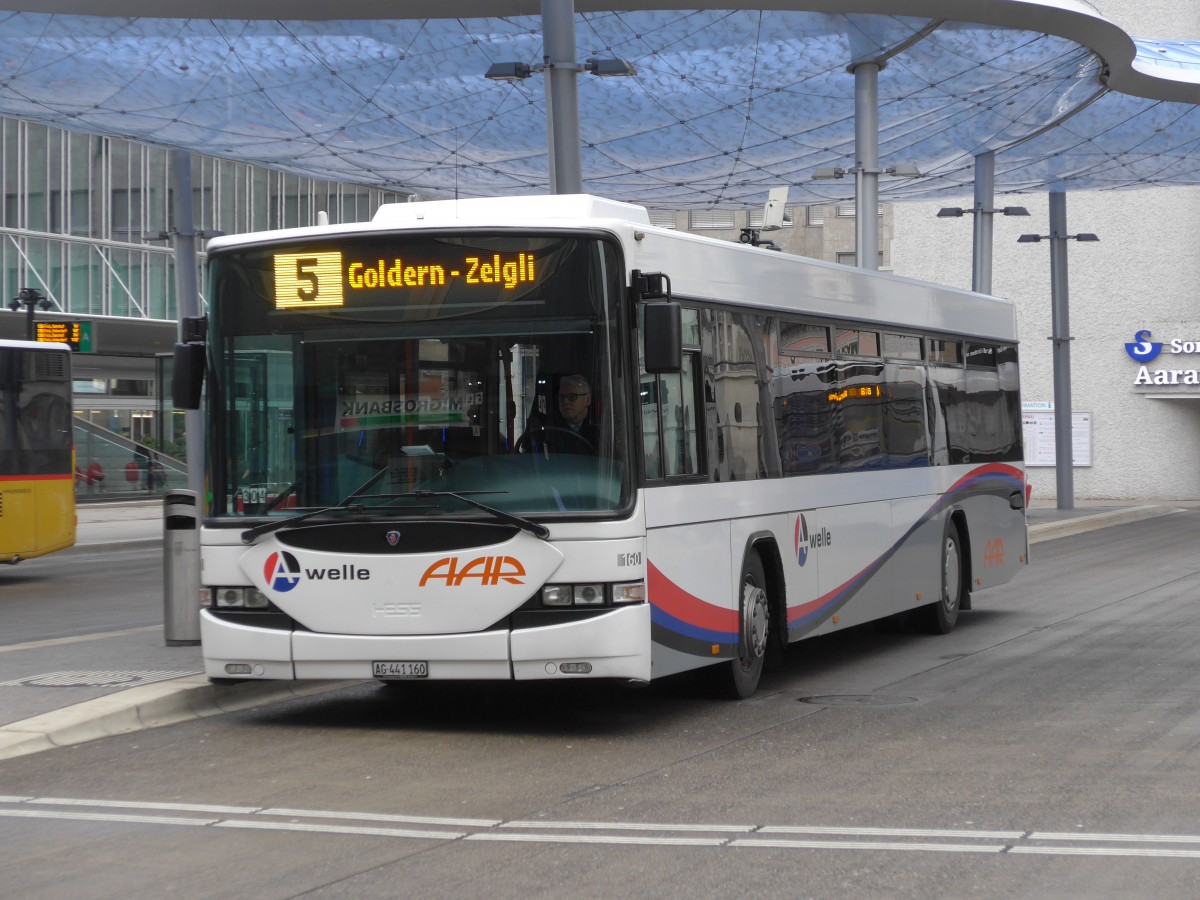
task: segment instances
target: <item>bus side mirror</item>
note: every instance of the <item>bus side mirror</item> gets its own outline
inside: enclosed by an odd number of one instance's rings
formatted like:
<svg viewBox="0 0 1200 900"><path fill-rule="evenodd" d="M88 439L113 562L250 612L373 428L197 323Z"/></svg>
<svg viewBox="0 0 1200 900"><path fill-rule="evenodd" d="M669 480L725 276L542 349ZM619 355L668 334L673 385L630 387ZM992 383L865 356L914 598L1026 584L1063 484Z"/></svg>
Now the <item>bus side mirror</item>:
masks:
<svg viewBox="0 0 1200 900"><path fill-rule="evenodd" d="M678 372L682 369L682 319L680 306L676 301L646 303L643 307L645 371L651 374L658 374Z"/></svg>
<svg viewBox="0 0 1200 900"><path fill-rule="evenodd" d="M176 409L195 410L200 408L201 395L206 359L206 348L204 344L192 343L177 343L174 348L172 391L173 403Z"/></svg>

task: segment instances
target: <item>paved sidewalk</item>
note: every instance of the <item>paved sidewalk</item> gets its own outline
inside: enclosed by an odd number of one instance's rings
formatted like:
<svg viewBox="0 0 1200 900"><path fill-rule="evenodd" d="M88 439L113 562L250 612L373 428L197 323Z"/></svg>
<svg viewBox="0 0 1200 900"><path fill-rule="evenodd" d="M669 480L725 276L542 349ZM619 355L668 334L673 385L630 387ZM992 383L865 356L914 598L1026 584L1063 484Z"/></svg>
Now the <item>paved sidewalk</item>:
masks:
<svg viewBox="0 0 1200 900"><path fill-rule="evenodd" d="M37 685L36 679L50 673L92 677L72 688L6 694L0 708L0 759L216 714L340 688L354 682L268 682L213 686L201 674L200 647L192 645L166 646L161 624L94 635L81 635L0 648L0 691L16 691L19 684ZM63 553L119 552L124 549L162 545L162 499L109 503L92 503L79 505L77 547ZM1031 544L1089 531L1171 514L1200 502L1143 504L1079 503L1075 509L1061 510L1044 502L1029 508ZM87 642L87 662L97 670L85 673L71 672L81 644Z"/></svg>

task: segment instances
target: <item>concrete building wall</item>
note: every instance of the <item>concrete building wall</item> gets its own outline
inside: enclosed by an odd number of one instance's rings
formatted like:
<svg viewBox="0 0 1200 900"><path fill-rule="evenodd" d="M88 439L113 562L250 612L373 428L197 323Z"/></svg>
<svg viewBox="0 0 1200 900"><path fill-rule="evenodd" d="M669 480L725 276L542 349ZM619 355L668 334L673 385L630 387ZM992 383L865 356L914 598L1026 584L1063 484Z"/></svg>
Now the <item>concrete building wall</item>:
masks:
<svg viewBox="0 0 1200 900"><path fill-rule="evenodd" d="M1076 499L1200 499L1200 385L1140 386L1134 383L1139 367L1123 349L1139 330L1150 329L1156 341L1200 339L1200 188L1155 188L1140 191L1076 192L1067 194L1067 233L1095 232L1101 243L1068 243L1072 393L1074 409L1092 412L1092 465L1073 469ZM997 205L1025 205L1031 218L995 217L993 293L1017 300L1021 341L1023 401L1053 401L1049 244L1016 244L1020 233L1049 234L1047 194L997 196ZM972 196L939 202L896 205L892 248L893 269L899 274L970 288L972 228L971 217L936 219L940 206L972 206ZM1200 5L1193 0L1122 0L1101 5L1101 12L1132 35L1165 38L1200 38ZM1054 467L1029 469L1036 497L1057 497ZM1155 360L1149 368L1200 369L1200 353Z"/></svg>

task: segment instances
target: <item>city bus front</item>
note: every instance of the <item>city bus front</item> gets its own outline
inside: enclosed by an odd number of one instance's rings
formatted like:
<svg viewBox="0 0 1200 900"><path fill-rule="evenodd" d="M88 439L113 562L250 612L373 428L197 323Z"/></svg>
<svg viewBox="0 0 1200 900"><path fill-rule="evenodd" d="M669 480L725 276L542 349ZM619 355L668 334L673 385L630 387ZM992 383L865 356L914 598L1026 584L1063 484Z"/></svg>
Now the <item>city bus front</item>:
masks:
<svg viewBox="0 0 1200 900"><path fill-rule="evenodd" d="M202 642L206 673L212 678L538 679L579 676L650 679L650 619L644 588L644 528L635 499L629 416L630 372L622 260L617 240L598 233L493 231L349 232L228 242L210 251L207 423L210 508L202 534Z"/></svg>

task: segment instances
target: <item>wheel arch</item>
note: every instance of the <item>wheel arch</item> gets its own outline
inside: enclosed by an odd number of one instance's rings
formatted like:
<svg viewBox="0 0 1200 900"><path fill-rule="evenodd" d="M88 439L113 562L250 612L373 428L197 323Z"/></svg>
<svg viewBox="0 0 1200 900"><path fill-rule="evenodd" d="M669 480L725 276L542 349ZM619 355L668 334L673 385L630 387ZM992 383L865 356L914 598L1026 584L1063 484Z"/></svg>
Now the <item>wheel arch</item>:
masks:
<svg viewBox="0 0 1200 900"><path fill-rule="evenodd" d="M951 511L947 524L957 528L960 545L960 557L961 571L960 575L961 589L961 608L965 610L970 609L970 599L974 582L970 532L966 513L960 507Z"/></svg>

